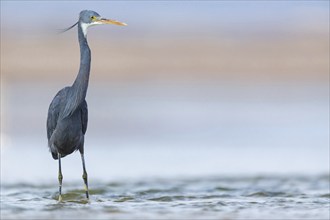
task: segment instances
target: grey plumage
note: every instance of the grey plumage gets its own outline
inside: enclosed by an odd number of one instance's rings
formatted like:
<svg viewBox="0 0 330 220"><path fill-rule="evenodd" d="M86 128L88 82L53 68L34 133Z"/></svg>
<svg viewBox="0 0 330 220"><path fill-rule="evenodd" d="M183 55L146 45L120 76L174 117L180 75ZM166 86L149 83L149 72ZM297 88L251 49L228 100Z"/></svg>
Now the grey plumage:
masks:
<svg viewBox="0 0 330 220"><path fill-rule="evenodd" d="M49 107L47 121L47 130L48 146L52 155L53 159L58 159L59 163L59 201L62 201L61 190L63 176L61 170L61 158L66 156L77 150L80 150L83 168L83 176L85 187L87 200L89 197L87 179L87 174L85 166L84 153L84 137L87 129L88 117L88 112L87 103L85 99L88 87L91 61L91 52L86 39L87 29L89 26L101 24L108 24L125 25L127 24L112 20L103 18L96 12L88 10L80 12L78 22L63 31L66 31L78 24L78 37L80 48L80 66L78 74L72 86L66 87L61 90L56 94Z"/></svg>
<svg viewBox="0 0 330 220"><path fill-rule="evenodd" d="M72 96L72 87L66 87L57 93L49 107L47 122L47 129L48 145L52 155L54 159L58 159L58 152L63 157L77 150L83 153L84 143L84 136L87 130L88 116L87 102L85 100L74 110L68 116L64 117L65 108L67 105L68 101L70 101Z"/></svg>

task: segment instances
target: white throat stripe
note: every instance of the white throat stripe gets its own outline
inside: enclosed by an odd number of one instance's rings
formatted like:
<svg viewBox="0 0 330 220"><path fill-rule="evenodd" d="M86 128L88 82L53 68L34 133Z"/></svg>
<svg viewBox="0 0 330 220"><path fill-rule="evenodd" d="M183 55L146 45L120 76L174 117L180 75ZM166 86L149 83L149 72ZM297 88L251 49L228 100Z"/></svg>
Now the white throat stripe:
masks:
<svg viewBox="0 0 330 220"><path fill-rule="evenodd" d="M86 37L87 33L87 29L91 26L98 25L99 24L103 24L100 22L95 22L93 23L80 23L84 36Z"/></svg>
<svg viewBox="0 0 330 220"><path fill-rule="evenodd" d="M85 23L81 23L81 27L84 35L86 38L87 32L87 30L90 25L90 24Z"/></svg>

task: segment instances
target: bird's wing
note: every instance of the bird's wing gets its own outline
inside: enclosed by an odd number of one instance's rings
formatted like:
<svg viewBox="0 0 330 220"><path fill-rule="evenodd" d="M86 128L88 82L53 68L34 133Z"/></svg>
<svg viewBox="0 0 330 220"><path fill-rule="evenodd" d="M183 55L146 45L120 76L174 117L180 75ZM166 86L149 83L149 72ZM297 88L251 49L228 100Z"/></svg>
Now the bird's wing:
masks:
<svg viewBox="0 0 330 220"><path fill-rule="evenodd" d="M87 103L85 99L81 106L81 112L82 126L82 130L83 134L85 134L87 129L88 119L88 112Z"/></svg>
<svg viewBox="0 0 330 220"><path fill-rule="evenodd" d="M48 110L47 125L47 136L48 140L49 140L57 125L58 120L59 116L61 110L65 104L66 97L69 89L69 87L65 87L56 94L50 105Z"/></svg>

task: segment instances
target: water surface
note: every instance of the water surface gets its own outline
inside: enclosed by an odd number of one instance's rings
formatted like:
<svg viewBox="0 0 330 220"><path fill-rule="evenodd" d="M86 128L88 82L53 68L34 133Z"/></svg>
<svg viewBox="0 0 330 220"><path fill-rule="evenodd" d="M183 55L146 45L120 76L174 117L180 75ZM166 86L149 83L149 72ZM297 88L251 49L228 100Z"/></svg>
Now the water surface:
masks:
<svg viewBox="0 0 330 220"><path fill-rule="evenodd" d="M63 203L58 203L57 184L1 184L1 219L329 219L330 198L328 174L319 176L286 176L224 177L159 179L161 178L105 182L94 182L90 185L91 201L85 200L82 182L70 183L64 183L63 190Z"/></svg>

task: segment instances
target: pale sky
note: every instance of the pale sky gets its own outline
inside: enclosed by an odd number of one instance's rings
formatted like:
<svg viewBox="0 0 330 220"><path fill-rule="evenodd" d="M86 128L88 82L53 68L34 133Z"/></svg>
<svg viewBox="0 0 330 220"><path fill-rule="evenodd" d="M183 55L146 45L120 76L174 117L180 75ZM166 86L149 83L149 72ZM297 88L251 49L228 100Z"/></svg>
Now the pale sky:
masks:
<svg viewBox="0 0 330 220"><path fill-rule="evenodd" d="M67 27L75 22L80 11L84 9L89 9L94 10L103 16L123 21L129 24L129 31L140 31L151 30L163 32L177 29L186 30L215 31L220 29L233 30L241 30L246 31L262 29L300 28L304 29L319 30L319 29L328 30L329 24L329 1L1 1L1 29L7 31L23 31L25 32Z"/></svg>

